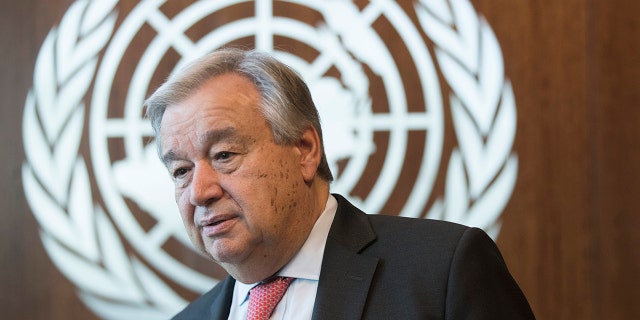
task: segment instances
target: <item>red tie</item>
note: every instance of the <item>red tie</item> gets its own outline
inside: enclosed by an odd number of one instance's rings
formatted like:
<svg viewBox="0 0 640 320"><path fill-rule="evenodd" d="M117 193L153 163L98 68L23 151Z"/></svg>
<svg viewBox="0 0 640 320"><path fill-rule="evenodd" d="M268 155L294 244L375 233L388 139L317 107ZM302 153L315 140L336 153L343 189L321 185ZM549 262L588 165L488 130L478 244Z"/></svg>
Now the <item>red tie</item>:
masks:
<svg viewBox="0 0 640 320"><path fill-rule="evenodd" d="M266 282L261 283L252 288L249 292L249 302L246 320L267 320L283 296L289 285L295 278L276 277Z"/></svg>

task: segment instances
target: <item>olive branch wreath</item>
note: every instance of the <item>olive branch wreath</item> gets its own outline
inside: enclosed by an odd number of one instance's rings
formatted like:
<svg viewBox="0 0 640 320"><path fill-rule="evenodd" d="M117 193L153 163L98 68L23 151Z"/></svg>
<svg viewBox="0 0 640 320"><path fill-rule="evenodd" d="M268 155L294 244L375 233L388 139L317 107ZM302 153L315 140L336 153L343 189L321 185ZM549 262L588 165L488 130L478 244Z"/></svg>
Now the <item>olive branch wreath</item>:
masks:
<svg viewBox="0 0 640 320"><path fill-rule="evenodd" d="M77 286L79 297L97 314L106 319L116 319L126 315L134 319L163 319L179 310L186 302L175 294L166 284L137 258L127 254L114 226L102 209L97 205L92 204L90 181L84 158L77 154L83 130L85 107L83 101L96 70L99 53L109 41L115 25L116 15L114 9L117 1L84 1L74 2L62 19L59 28L52 29L47 36L37 58L34 74L34 84L26 99L23 120L23 136L25 144L26 161L22 168L23 185L26 197L34 216L41 227L40 236L46 250L53 262L66 277Z"/></svg>
<svg viewBox="0 0 640 320"><path fill-rule="evenodd" d="M85 160L78 152L83 130L86 106L83 102L96 71L100 52L107 44L115 28L117 0L101 1L80 0L73 3L62 19L59 28L51 29L39 52L35 66L33 87L28 94L24 107L23 132L26 160L22 168L23 185L26 198L40 227L40 236L46 250L55 265L78 289L78 295L91 310L104 319L121 319L125 315L132 319L164 319L181 309L186 303L151 270L135 256L127 253L113 224L100 206L92 202L90 180ZM427 217L459 222L484 228L495 238L500 226L497 221L514 187L517 173L517 157L511 152L515 131L515 103L511 86L504 78L503 63L499 45L491 29L466 0L421 0L414 4L420 24L435 45L436 58L451 89L450 100L458 147L453 151L448 166L444 199L438 199Z"/></svg>
<svg viewBox="0 0 640 320"><path fill-rule="evenodd" d="M511 152L516 130L516 112L514 95L510 83L504 79L504 66L499 44L494 33L486 21L477 15L470 2L463 0L421 0L415 6L419 21L425 32L434 43L436 55L440 68L452 91L450 95L450 105L458 146L453 151L448 165L444 200L440 199L436 202L427 217L451 221L482 228L493 238L497 237L501 225L499 217L512 193L517 176L518 164L517 156Z"/></svg>

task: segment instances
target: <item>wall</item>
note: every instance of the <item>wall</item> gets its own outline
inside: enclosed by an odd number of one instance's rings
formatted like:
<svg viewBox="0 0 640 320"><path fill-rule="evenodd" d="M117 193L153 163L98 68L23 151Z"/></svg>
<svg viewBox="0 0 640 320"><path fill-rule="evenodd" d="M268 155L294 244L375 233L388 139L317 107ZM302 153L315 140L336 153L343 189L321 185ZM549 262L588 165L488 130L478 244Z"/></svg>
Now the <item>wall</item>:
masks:
<svg viewBox="0 0 640 320"><path fill-rule="evenodd" d="M541 319L640 319L640 281L637 272L640 266L640 234L635 230L640 224L638 195L640 191L640 91L637 84L640 77L640 20L636 18L640 3L632 0L597 1L537 1L477 0L472 2L476 10L484 16L495 32L504 54L505 72L513 85L517 106L517 135L513 148L519 160L517 185L502 216L502 228L497 242L512 272L527 296L537 317ZM40 229L24 196L21 172L24 156L21 118L27 93L32 86L35 60L47 33L59 23L72 1L2 1L0 10L1 48L0 74L2 103L0 119L0 130L3 144L0 186L1 195L0 254L2 262L0 305L8 319L90 319L96 317L76 296L76 289L51 262L39 238Z"/></svg>

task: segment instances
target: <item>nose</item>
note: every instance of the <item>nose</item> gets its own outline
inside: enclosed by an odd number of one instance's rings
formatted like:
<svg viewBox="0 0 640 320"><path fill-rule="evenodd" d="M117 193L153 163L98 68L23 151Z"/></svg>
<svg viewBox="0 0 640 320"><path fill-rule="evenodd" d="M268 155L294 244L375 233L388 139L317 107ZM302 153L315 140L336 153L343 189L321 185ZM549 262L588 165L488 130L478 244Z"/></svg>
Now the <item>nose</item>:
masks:
<svg viewBox="0 0 640 320"><path fill-rule="evenodd" d="M195 206L207 206L221 197L222 197L223 193L222 187L220 186L219 175L211 165L207 163L196 164L193 173L192 180L190 186L191 190L190 195L190 202Z"/></svg>

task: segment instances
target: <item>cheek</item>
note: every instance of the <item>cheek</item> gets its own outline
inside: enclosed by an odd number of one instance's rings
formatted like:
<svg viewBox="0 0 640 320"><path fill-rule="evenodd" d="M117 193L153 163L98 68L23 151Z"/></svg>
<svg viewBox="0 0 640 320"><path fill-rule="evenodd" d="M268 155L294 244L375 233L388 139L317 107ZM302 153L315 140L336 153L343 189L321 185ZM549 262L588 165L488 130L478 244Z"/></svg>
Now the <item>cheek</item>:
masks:
<svg viewBox="0 0 640 320"><path fill-rule="evenodd" d="M300 179L295 173L294 169L291 164L291 160L287 161L288 160L285 158L276 160L276 164L273 168L268 178L272 192L272 197L270 203L271 209L275 214L285 216L289 215L294 210L297 205L297 199L300 186Z"/></svg>
<svg viewBox="0 0 640 320"><path fill-rule="evenodd" d="M174 196L177 205L180 212L180 215L186 227L193 221L192 217L193 213L193 206L190 204L188 192L184 189L176 189Z"/></svg>
<svg viewBox="0 0 640 320"><path fill-rule="evenodd" d="M182 215L182 209L184 204L184 200L183 200L185 192L183 190L175 189L174 197L175 201L179 208Z"/></svg>

